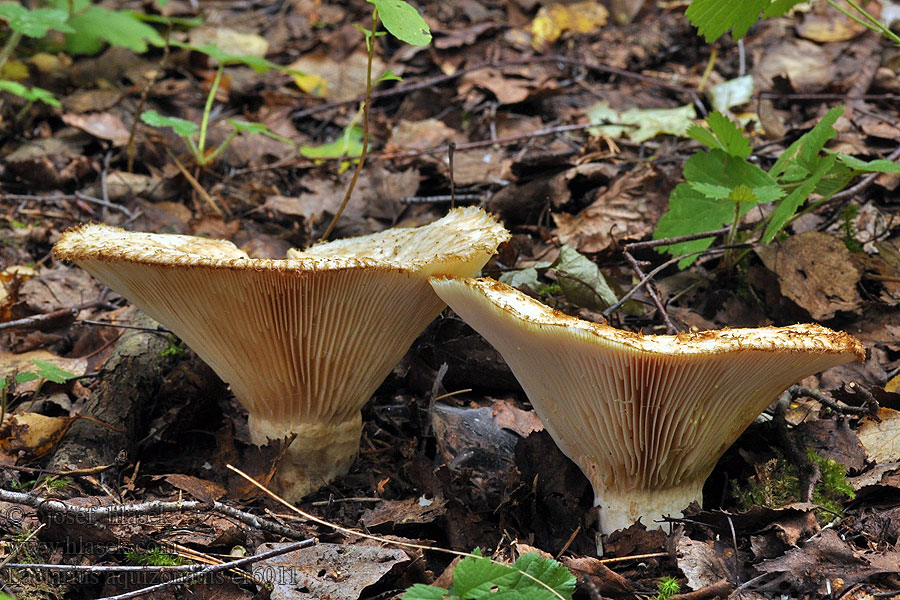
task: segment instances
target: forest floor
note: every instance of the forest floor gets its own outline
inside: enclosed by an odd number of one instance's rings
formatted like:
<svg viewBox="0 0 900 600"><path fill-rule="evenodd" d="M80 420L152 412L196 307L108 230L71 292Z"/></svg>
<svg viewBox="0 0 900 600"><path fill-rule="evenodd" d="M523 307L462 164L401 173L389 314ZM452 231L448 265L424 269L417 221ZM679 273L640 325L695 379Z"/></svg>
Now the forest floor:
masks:
<svg viewBox="0 0 900 600"><path fill-rule="evenodd" d="M55 260L50 249L65 229L91 220L139 231L189 234L230 240L253 257L280 258L319 239L337 210L355 168L320 148L354 124L365 87L366 46L356 25L371 23L371 4L308 0L168 1L161 14L203 22L174 28L170 39L261 57L310 75L303 82L278 69L259 74L244 64L227 65L212 106L208 147L224 141L232 130L227 117L261 124L297 145L242 131L215 160L201 168L173 129L134 122L147 109L199 123L218 66L209 56L174 46L138 54L117 46L92 55L70 55L28 37L15 51L31 85L40 85L62 101L58 108L3 94L0 107L0 376L36 372L37 379L4 384L4 420L0 429L0 591L22 598L112 597L175 576L158 571L161 554L212 565L315 537L320 544L186 586L166 585L143 598L264 598L268 573L276 598L397 599L413 583L449 583L451 554L379 542L296 516L225 467L229 463L265 482L279 455L248 443L245 413L226 386L196 355L78 267ZM578 579L576 599L655 597L660 579L671 576L689 597L880 598L900 595L900 194L897 174L872 174L795 220L771 244L762 245L755 228L769 213L748 211L737 239L717 238L710 251L682 271L672 263L654 276L664 315L643 287L607 320L616 327L646 333L699 330L815 322L850 333L865 345L868 359L804 379L787 402L770 407L727 451L706 483L703 505L664 523L642 523L606 537L597 557L592 486L556 447L500 355L449 310L428 327L364 409L361 453L350 473L300 502L300 509L337 526L415 545L484 553L504 562L536 550L560 559ZM651 248L626 245L649 240L689 157L702 148L683 129L712 111L709 89L746 75L753 76L749 101L729 107L752 140L754 163L765 168L836 105L846 106L827 149L867 160L896 157L900 139L900 51L822 2L787 17L761 21L737 44L728 35L709 45L685 19L686 2L619 2L623 25L592 0L547 11L537 0L461 0L419 5L435 37L426 48L378 37L375 71L388 68L403 80L378 83L370 114L370 153L332 239L431 222L457 203L485 206L513 233L483 272L515 282L559 310L597 322L605 307L556 285L569 267L549 268L565 245L596 263L617 298L640 282L629 256L647 273L671 258ZM538 40L535 19L590 23L586 30ZM592 129L600 112L612 123L627 122L629 109L640 109L634 122L616 131ZM744 251L737 259L718 250L731 241ZM119 7L159 12L150 2ZM683 108L662 117L640 110Z"/></svg>

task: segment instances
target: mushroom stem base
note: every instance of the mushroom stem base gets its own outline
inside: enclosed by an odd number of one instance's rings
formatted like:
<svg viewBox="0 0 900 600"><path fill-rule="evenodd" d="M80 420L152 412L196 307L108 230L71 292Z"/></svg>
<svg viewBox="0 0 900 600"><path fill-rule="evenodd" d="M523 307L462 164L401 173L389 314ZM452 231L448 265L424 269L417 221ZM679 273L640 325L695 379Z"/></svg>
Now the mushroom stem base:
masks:
<svg viewBox="0 0 900 600"><path fill-rule="evenodd" d="M659 490L635 489L625 491L602 489L596 492L594 506L599 508L599 529L602 534L607 534L629 527L639 519L649 531L662 526L655 522L666 516L680 517L683 510L694 501L702 504L702 491L704 479L698 481L676 487Z"/></svg>
<svg viewBox="0 0 900 600"><path fill-rule="evenodd" d="M295 434L293 442L286 450L269 485L272 491L288 501L297 501L343 475L348 473L358 454L362 427L361 412L357 413L346 421L336 424L304 423L287 427L283 424L256 419L251 416L248 423L252 440L255 444L264 445L274 439L281 439Z"/></svg>

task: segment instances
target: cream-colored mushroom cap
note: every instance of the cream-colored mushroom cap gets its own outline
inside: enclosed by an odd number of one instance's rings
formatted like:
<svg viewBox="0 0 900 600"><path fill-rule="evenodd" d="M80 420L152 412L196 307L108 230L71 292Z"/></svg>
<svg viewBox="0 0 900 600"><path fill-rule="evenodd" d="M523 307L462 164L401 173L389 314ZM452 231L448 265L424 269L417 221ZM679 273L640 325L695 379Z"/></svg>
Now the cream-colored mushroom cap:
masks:
<svg viewBox="0 0 900 600"><path fill-rule="evenodd" d="M813 324L714 331L663 336L645 336L577 319L551 309L511 287L489 279L454 279L434 277L430 280L439 297L501 352L560 449L579 465L593 485L596 505L600 507L601 531L607 533L629 526L639 518L649 527L663 515L677 515L693 501L702 501L702 485L723 453L745 429L782 391L803 377L855 359L864 360L864 347L851 336Z"/></svg>
<svg viewBox="0 0 900 600"><path fill-rule="evenodd" d="M362 407L428 323L445 307L426 281L429 274L475 276L509 233L486 212L474 207L452 210L446 217L420 228L390 230L367 236L317 245L288 259L252 259L230 242L179 235L136 233L102 225L86 225L66 232L53 249L58 258L76 263L178 335L227 382L248 411L250 430L255 442L297 435L276 476L275 489L288 497L299 498L349 469L358 451Z"/></svg>

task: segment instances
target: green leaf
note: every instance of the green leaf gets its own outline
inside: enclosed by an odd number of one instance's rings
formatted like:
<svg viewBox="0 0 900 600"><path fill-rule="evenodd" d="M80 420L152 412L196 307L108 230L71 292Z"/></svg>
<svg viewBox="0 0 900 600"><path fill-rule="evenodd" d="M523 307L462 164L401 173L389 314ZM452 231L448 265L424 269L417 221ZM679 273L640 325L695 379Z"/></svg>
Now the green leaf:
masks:
<svg viewBox="0 0 900 600"><path fill-rule="evenodd" d="M830 155L820 160L817 167L803 183L796 188L785 198L777 203L761 240L765 244L771 242L777 233L781 230L816 187L819 182L832 168L836 159L835 155Z"/></svg>
<svg viewBox="0 0 900 600"><path fill-rule="evenodd" d="M128 49L138 53L146 52L149 44L160 46L164 45L164 40L154 28L144 23L128 11L115 11L99 5L92 5L72 17L68 22L74 32L67 35L66 44L68 51L75 54L93 54L102 49L104 43Z"/></svg>
<svg viewBox="0 0 900 600"><path fill-rule="evenodd" d="M383 75L376 80L376 82L389 81L402 81L402 77L398 76L389 69L386 69Z"/></svg>
<svg viewBox="0 0 900 600"><path fill-rule="evenodd" d="M355 125L348 128L341 137L329 143L317 146L302 145L300 149L300 154L308 158L318 158L322 159L348 157L359 157L362 153L362 149L363 131L361 127Z"/></svg>
<svg viewBox="0 0 900 600"><path fill-rule="evenodd" d="M649 109L631 108L620 113L610 107L606 101L600 101L587 109L586 114L591 124L600 125L589 129L591 135L607 135L611 137L627 137L633 141L639 143L661 134L684 136L697 115L693 104L670 109ZM603 125L603 123L614 123L610 125Z"/></svg>
<svg viewBox="0 0 900 600"><path fill-rule="evenodd" d="M538 271L533 267L505 272L500 275L499 280L503 283L524 291L528 290L533 292L537 290L539 286Z"/></svg>
<svg viewBox="0 0 900 600"><path fill-rule="evenodd" d="M38 374L31 372L18 372L15 377L15 382L18 384L30 382L40 378Z"/></svg>
<svg viewBox="0 0 900 600"><path fill-rule="evenodd" d="M146 124L157 127L170 127L174 130L176 134L184 138L189 138L199 133L199 129L198 125L191 121L175 117L171 117L160 115L156 110L150 110L141 114L141 120Z"/></svg>
<svg viewBox="0 0 900 600"><path fill-rule="evenodd" d="M769 6L771 0L745 0L741 1L723 0L693 0L686 12L686 16L708 43L712 43L728 30L733 28L732 35L735 40L740 39L759 18L761 12Z"/></svg>
<svg viewBox="0 0 900 600"><path fill-rule="evenodd" d="M52 93L42 88L36 87L28 88L20 83L14 81L4 80L0 80L0 91L5 91L21 97L30 102L40 101L51 106L57 107L61 106L60 101L55 98Z"/></svg>
<svg viewBox="0 0 900 600"><path fill-rule="evenodd" d="M256 72L261 74L273 69L290 72L290 70L280 66L264 58L250 55L241 55L231 54L223 51L213 44L198 45L194 45L181 42L172 41L169 43L173 46L199 52L208 56L223 65L238 64L243 64L251 68Z"/></svg>
<svg viewBox="0 0 900 600"><path fill-rule="evenodd" d="M844 106L838 106L830 110L812 129L797 140L786 149L771 168L768 173L776 178L780 178L791 167L793 162L810 172L816 170L821 150L828 141L836 135L833 125L844 112ZM792 181L797 179L791 178Z"/></svg>
<svg viewBox="0 0 900 600"><path fill-rule="evenodd" d="M40 38L45 36L49 30L55 30L67 33L75 31L66 22L68 18L68 12L60 9L41 9L29 10L17 2L2 2L0 6L0 18L5 19L11 29L23 35L34 38Z"/></svg>
<svg viewBox="0 0 900 600"><path fill-rule="evenodd" d="M714 112L707 117L707 122L716 137L720 142L723 150L733 156L744 159L748 157L752 151L749 139L745 137L741 129L723 114L719 112Z"/></svg>
<svg viewBox="0 0 900 600"><path fill-rule="evenodd" d="M561 247L558 257L551 266L555 269L558 281L566 298L576 305L595 310L602 310L616 303L618 299L615 293L610 287L598 266L592 261L567 244Z"/></svg>
<svg viewBox="0 0 900 600"><path fill-rule="evenodd" d="M380 18L386 29L394 36L405 43L415 46L424 46L429 44L432 39L430 28L416 9L411 5L403 0L367 0L377 8Z"/></svg>
<svg viewBox="0 0 900 600"><path fill-rule="evenodd" d="M64 370L52 363L34 359L31 361L38 367L37 374L41 377L55 383L64 383L68 380L78 377L78 375Z"/></svg>
<svg viewBox="0 0 900 600"><path fill-rule="evenodd" d="M760 168L740 158L732 156L721 150L712 150L708 152L699 152L690 157L684 167L683 176L691 187L709 197L723 199L737 186L742 184L751 189L760 202L770 202L783 197L784 193L773 178ZM727 209L730 215L733 208L729 205ZM689 233L698 233L705 230L700 229ZM711 193L716 189L720 190L719 194Z"/></svg>
<svg viewBox="0 0 900 600"><path fill-rule="evenodd" d="M170 26L174 26L188 28L200 27L204 22L203 17L194 17L186 18L144 13L135 11L129 11L134 17L144 22Z"/></svg>
<svg viewBox="0 0 900 600"><path fill-rule="evenodd" d="M402 597L402 600L442 600L449 597L448 590L443 588L421 584L416 584L406 590Z"/></svg>
<svg viewBox="0 0 900 600"><path fill-rule="evenodd" d="M272 132L265 124L256 122L250 122L234 119L227 119L226 122L230 124L237 131L264 135L288 145L295 145L293 141L285 137Z"/></svg>
<svg viewBox="0 0 900 600"><path fill-rule="evenodd" d="M766 18L779 17L786 14L795 6L808 0L774 0L770 6L765 10L764 15Z"/></svg>
<svg viewBox="0 0 900 600"><path fill-rule="evenodd" d="M670 196L668 210L660 219L653 236L656 240L695 234L718 229L731 222L734 216L734 204L706 197L686 183L681 183L675 188ZM656 251L677 256L706 250L714 241L714 236L660 247ZM698 254L682 259L677 265L683 270L697 259Z"/></svg>
<svg viewBox="0 0 900 600"><path fill-rule="evenodd" d="M900 163L895 162L882 159L878 159L867 162L848 155L839 153L836 158L843 164L856 171L863 173L870 173L875 172L900 174Z"/></svg>

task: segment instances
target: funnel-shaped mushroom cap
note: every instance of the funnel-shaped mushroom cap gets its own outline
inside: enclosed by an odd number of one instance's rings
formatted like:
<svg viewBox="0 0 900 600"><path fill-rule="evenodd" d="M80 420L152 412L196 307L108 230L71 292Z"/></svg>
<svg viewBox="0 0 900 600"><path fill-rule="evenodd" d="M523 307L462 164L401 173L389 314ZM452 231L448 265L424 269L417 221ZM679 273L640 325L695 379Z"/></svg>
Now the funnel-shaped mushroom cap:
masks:
<svg viewBox="0 0 900 600"><path fill-rule="evenodd" d="M134 233L102 225L88 225L66 232L53 249L58 258L75 262L179 336L226 381L249 412L251 433L256 443L297 434L276 476L275 487L286 496L297 499L348 470L357 454L361 426L360 409L424 328L444 307L426 280L433 273L461 276L475 275L510 234L489 215L477 208L457 209L430 225L317 245L287 260L251 259L230 242L178 235Z"/></svg>
<svg viewBox="0 0 900 600"><path fill-rule="evenodd" d="M629 526L640 517L648 527L663 515L677 515L694 500L701 501L702 485L723 453L755 418L787 387L806 376L855 359L864 360L864 348L853 337L812 324L752 329L735 329L668 336L645 336L577 319L553 310L509 286L489 279L430 279L436 292L452 309L499 350L518 379L546 427L563 452L579 465L593 485L603 533Z"/></svg>

